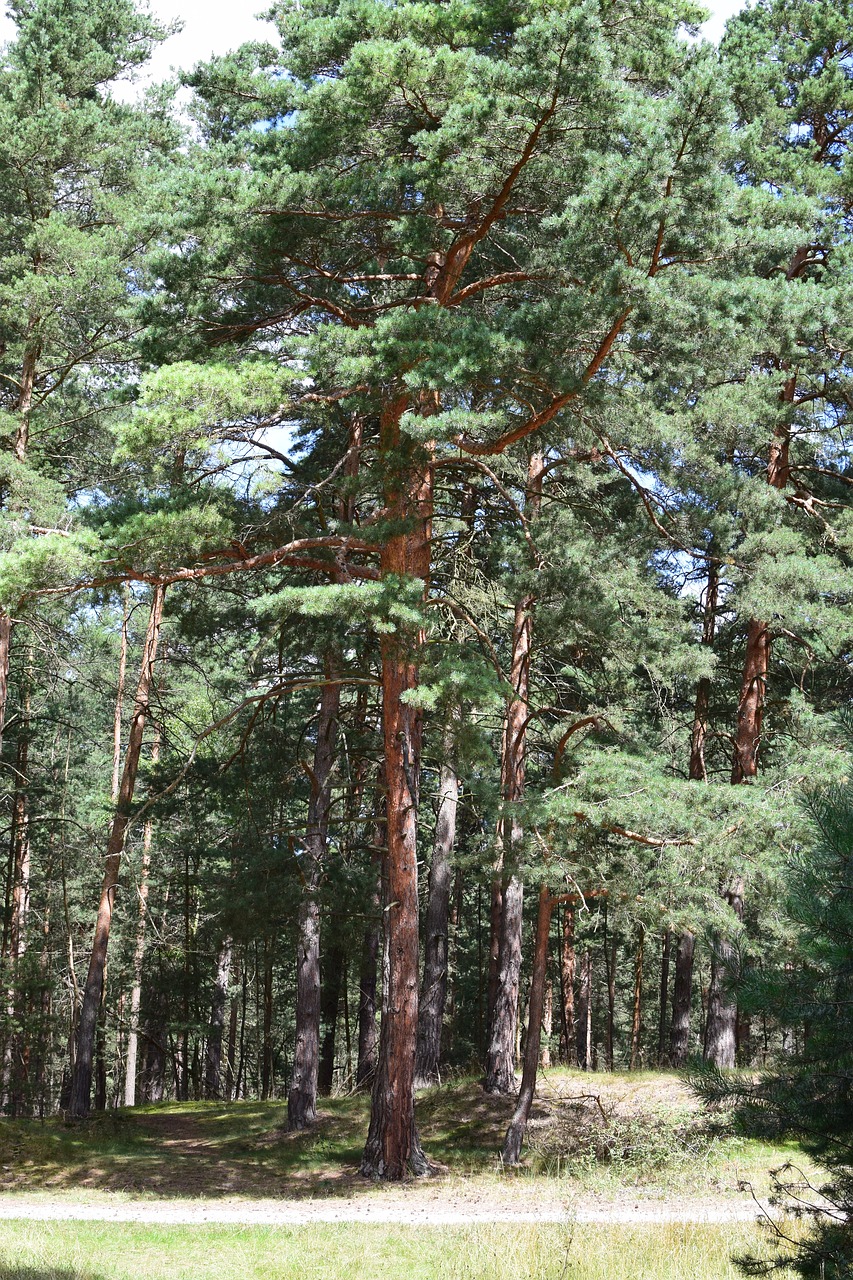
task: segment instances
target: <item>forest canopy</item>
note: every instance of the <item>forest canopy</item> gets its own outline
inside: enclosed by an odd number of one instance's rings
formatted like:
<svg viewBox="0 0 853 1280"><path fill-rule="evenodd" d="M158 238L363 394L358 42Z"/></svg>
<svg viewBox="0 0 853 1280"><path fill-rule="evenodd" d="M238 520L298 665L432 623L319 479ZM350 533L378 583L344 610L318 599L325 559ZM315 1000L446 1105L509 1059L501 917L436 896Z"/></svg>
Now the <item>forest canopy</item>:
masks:
<svg viewBox="0 0 853 1280"><path fill-rule="evenodd" d="M801 790L843 785L851 764L837 712L850 704L853 643L850 425L853 400L853 8L849 0L759 0L731 20L719 48L697 39L700 6L663 0L283 0L271 10L278 37L196 66L176 85L157 86L129 105L115 93L167 33L131 0L12 0L16 34L0 57L0 805L4 864L0 984L0 1100L6 1115L68 1115L167 1099L286 1098L289 1127L311 1127L323 1093L372 1090L362 1173L392 1180L430 1169L416 1125L416 1089L455 1072L479 1072L489 1093L519 1095L503 1158L518 1161L539 1064L557 1059L584 1068L767 1065L801 1053L809 1027L789 1003L764 1013L737 993L802 964L799 936L783 914L792 857L810 840Z"/></svg>

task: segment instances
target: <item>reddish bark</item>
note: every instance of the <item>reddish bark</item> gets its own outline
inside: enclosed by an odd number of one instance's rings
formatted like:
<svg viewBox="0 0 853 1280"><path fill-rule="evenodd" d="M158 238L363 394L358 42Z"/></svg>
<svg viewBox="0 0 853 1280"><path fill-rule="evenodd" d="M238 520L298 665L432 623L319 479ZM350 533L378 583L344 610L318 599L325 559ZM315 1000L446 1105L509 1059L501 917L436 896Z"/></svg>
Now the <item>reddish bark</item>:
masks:
<svg viewBox="0 0 853 1280"><path fill-rule="evenodd" d="M399 1181L406 1172L425 1173L428 1166L417 1137L414 1120L414 1078L418 1001L418 920L417 819L423 714L406 699L417 687L422 633L412 634L401 629L382 637L383 734L386 791L388 903L386 913L388 959L388 987L383 1009L378 1067L373 1089L370 1125L360 1171L365 1175ZM386 480L385 498L390 517L403 531L391 534L382 549L379 568L383 579L416 580L425 593L429 579L434 468L428 453L402 440L399 421L408 404L408 397L402 396L387 405L381 419L381 445L387 459L408 448L410 456L401 478L396 466Z"/></svg>

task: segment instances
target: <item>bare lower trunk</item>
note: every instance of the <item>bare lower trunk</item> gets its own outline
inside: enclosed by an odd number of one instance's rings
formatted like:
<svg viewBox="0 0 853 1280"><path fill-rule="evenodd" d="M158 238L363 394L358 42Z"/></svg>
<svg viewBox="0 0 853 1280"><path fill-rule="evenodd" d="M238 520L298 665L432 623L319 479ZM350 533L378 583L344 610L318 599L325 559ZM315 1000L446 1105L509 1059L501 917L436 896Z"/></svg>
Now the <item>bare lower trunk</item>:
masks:
<svg viewBox="0 0 853 1280"><path fill-rule="evenodd" d="M370 1126L360 1169L365 1176L401 1180L408 1171L423 1175L429 1167L418 1140L414 1116L414 1082L418 1013L418 904L417 823L422 736L422 712L408 700L418 687L420 655L424 641L423 632L404 629L382 636L382 701L387 830L386 879L388 893L386 911L388 978L383 1004L378 1064L372 1093ZM392 521L399 520L405 531L390 534L380 554L381 579L418 581L425 594L430 574L434 474L430 453L404 440L399 421L410 403L406 395L386 404L380 423L381 447L390 469L385 484L385 501ZM410 452L402 481L391 458L399 458L401 450Z"/></svg>
<svg viewBox="0 0 853 1280"><path fill-rule="evenodd" d="M720 1068L733 1068L736 1064L737 1032L737 1003L730 984L737 975L737 952L731 941L725 937L719 936L715 938L712 960L705 1034L704 1055L705 1060ZM737 917L742 918L743 910L743 878L735 877L731 885L722 895Z"/></svg>
<svg viewBox="0 0 853 1280"><path fill-rule="evenodd" d="M632 1011L630 1070L636 1070L640 1066L642 1026L642 989L645 929L641 923L638 930L638 936L635 957L635 967Z"/></svg>
<svg viewBox="0 0 853 1280"><path fill-rule="evenodd" d="M669 927L664 932L662 941L659 998L658 1043L657 1052L657 1063L658 1067L666 1066L666 1038L670 964L671 934Z"/></svg>
<svg viewBox="0 0 853 1280"><path fill-rule="evenodd" d="M695 949L695 936L687 930L679 938L676 954L669 1055L670 1065L676 1068L684 1066L688 1058L693 969Z"/></svg>
<svg viewBox="0 0 853 1280"><path fill-rule="evenodd" d="M424 970L420 997L416 1062L416 1085L425 1085L439 1081L442 1028L448 985L448 929L452 875L451 858L455 841L458 798L458 783L455 767L446 761L441 768L436 825L430 879L424 945Z"/></svg>
<svg viewBox="0 0 853 1280"><path fill-rule="evenodd" d="M553 1031L553 983L548 977L545 987L544 1006L542 1018L542 1043L540 1057L540 1064L544 1070L550 1068L551 1064L550 1042Z"/></svg>
<svg viewBox="0 0 853 1280"><path fill-rule="evenodd" d="M142 857L138 890L138 912L133 962L133 975L131 992L124 1091L124 1106L135 1106L136 1094L139 1036L139 1018L141 1005L142 975L145 946L151 853L153 838L153 826L150 816L144 822ZM155 735L151 750L151 765L156 765L159 759L160 742L159 731L155 731Z"/></svg>
<svg viewBox="0 0 853 1280"><path fill-rule="evenodd" d="M563 1062L572 1067L578 1065L577 1040L575 1029L575 1006L574 989L576 969L576 957L574 943L574 909L567 905L563 913L561 939L561 966L560 973L561 983L563 1044L562 1049Z"/></svg>
<svg viewBox="0 0 853 1280"><path fill-rule="evenodd" d="M333 945L328 950L322 964L323 976L321 995L321 1025L323 1029L318 1076L318 1092L322 1097L332 1094L336 1056L336 1036L341 994L346 975L346 956L339 946Z"/></svg>
<svg viewBox="0 0 853 1280"><path fill-rule="evenodd" d="M701 677L697 683L689 767L689 778L696 780L707 780L706 745L709 732L709 715L711 684L710 677ZM719 585L719 568L716 558L710 558L708 566L708 577L704 600L702 645L710 647L714 645Z"/></svg>
<svg viewBox="0 0 853 1280"><path fill-rule="evenodd" d="M340 701L340 684L331 683L324 686L319 708L313 770L308 771L311 785L305 843L304 884L298 920L296 967L296 1031L292 1071L288 1095L288 1129L303 1129L315 1121L319 1063L321 977L320 972L320 908L318 895L327 840Z"/></svg>
<svg viewBox="0 0 853 1280"><path fill-rule="evenodd" d="M540 889L537 918L533 972L531 984L528 1030L521 1084L515 1111L506 1134L502 1154L503 1164L517 1165L533 1099L540 1057L541 1031L544 1010L549 936L553 901L547 887L543 885Z"/></svg>
<svg viewBox="0 0 853 1280"><path fill-rule="evenodd" d="M513 875L504 887L499 968L496 998L489 1045L487 1052L484 1086L486 1093L511 1094L515 1087L515 1056L521 959L523 885L518 877Z"/></svg>
<svg viewBox="0 0 853 1280"><path fill-rule="evenodd" d="M361 1089L372 1082L376 1067L377 1037L376 1004L382 897L382 854L385 838L384 824L380 817L384 801L377 802L377 819L374 835L374 854L375 880L370 902L368 921L363 934L359 981L358 1036L358 1051L356 1075L356 1083Z"/></svg>
<svg viewBox="0 0 853 1280"><path fill-rule="evenodd" d="M222 942L218 951L205 1056L204 1094L207 1099L218 1099L222 1097L221 1073L221 1062L225 1017L233 945L231 937L226 937Z"/></svg>
<svg viewBox="0 0 853 1280"><path fill-rule="evenodd" d="M118 801L109 840L92 950L80 1014L69 1113L74 1119L86 1116L89 1111L96 1024L102 991L116 887L138 769L163 609L164 586L156 585L153 593Z"/></svg>
<svg viewBox="0 0 853 1280"><path fill-rule="evenodd" d="M584 1071L593 1070L592 1035L592 954L588 949L581 955L578 997L577 1043L578 1065Z"/></svg>
<svg viewBox="0 0 853 1280"><path fill-rule="evenodd" d="M225 1089L225 1099L230 1102L234 1094L238 1025L240 1006L240 998L235 990L231 997L229 1013L229 1024ZM240 959L238 954L234 962L233 976L235 987L240 981Z"/></svg>

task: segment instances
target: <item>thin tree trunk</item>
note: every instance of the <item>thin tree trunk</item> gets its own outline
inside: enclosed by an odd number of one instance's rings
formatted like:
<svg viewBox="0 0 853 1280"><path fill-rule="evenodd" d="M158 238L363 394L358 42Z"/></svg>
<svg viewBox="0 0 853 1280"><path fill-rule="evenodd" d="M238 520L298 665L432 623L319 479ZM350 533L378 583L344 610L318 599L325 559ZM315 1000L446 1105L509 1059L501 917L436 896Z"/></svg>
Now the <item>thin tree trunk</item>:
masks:
<svg viewBox="0 0 853 1280"><path fill-rule="evenodd" d="M452 875L451 858L455 842L458 799L458 778L453 764L447 759L441 767L438 804L425 931L423 981L420 995L415 1080L418 1087L439 1081L442 1028L448 985L448 931ZM444 751L449 752L451 745L448 740Z"/></svg>
<svg viewBox="0 0 853 1280"><path fill-rule="evenodd" d="M640 1064L642 1025L642 990L645 928L641 923L638 928L638 935L635 956L634 984L632 1008L630 1071L637 1070Z"/></svg>
<svg viewBox="0 0 853 1280"><path fill-rule="evenodd" d="M614 1034L615 1012L615 992L617 953L617 939L608 940L608 913L606 903L604 908L603 949L607 997L607 1017L605 1047L605 1068L611 1073L614 1069Z"/></svg>
<svg viewBox="0 0 853 1280"><path fill-rule="evenodd" d="M383 813L385 797L380 794L377 799L373 844L374 887L370 899L368 920L363 936L359 978L358 1035L358 1054L355 1084L361 1089L372 1082L376 1067L377 1036L376 1009L377 980L382 908L382 871L385 836Z"/></svg>
<svg viewBox="0 0 853 1280"><path fill-rule="evenodd" d="M543 1037L540 1058L540 1064L543 1069L550 1069L551 1063L550 1042L553 1031L553 981L548 977L545 988L544 1007L542 1021L542 1033Z"/></svg>
<svg viewBox="0 0 853 1280"><path fill-rule="evenodd" d="M709 714L711 681L709 677L701 677L697 683L689 767L689 778L696 780L707 780L707 770L705 754L709 728ZM714 645L719 585L719 567L717 559L712 556L708 563L708 577L704 600L702 645L709 647Z"/></svg>
<svg viewBox="0 0 853 1280"><path fill-rule="evenodd" d="M233 946L232 938L228 936L222 940L218 951L205 1056L204 1094L207 1099L218 1099L222 1097L221 1076L221 1059L226 1007Z"/></svg>
<svg viewBox="0 0 853 1280"><path fill-rule="evenodd" d="M321 1025L323 1029L319 1065L317 1089L320 1096L328 1096L332 1093L336 1055L336 1036L343 974L346 964L346 957L341 947L335 944L329 947L323 965L323 980L321 994Z"/></svg>
<svg viewBox="0 0 853 1280"><path fill-rule="evenodd" d="M137 775L162 615L165 588L159 584L154 587L119 796L109 840L93 944L80 1016L69 1113L70 1117L79 1118L89 1114L95 1031L103 983L116 887Z"/></svg>
<svg viewBox="0 0 853 1280"><path fill-rule="evenodd" d="M547 971L548 948L553 900L545 885L540 888L538 907L533 971L531 985L528 1030L521 1084L515 1111L506 1134L502 1154L502 1162L507 1166L517 1165L533 1099L540 1058L541 1030L543 1017Z"/></svg>
<svg viewBox="0 0 853 1280"><path fill-rule="evenodd" d="M660 988L658 1034L657 1063L658 1067L666 1066L666 1040L670 961L671 937L670 929L666 928L663 935L661 950Z"/></svg>
<svg viewBox="0 0 853 1280"><path fill-rule="evenodd" d="M265 937L264 942L263 1016L261 1095L262 1100L267 1100L272 1094L274 1084L273 1075L273 1057L272 1034L273 1010L273 940Z"/></svg>
<svg viewBox="0 0 853 1280"><path fill-rule="evenodd" d="M226 1101L231 1101L234 1096L235 1071L236 1063L238 1023L240 1004L240 998L235 990L231 997L229 1015L229 1027L225 1092ZM234 962L234 979L235 985L241 981L239 953Z"/></svg>
<svg viewBox="0 0 853 1280"><path fill-rule="evenodd" d="M575 1029L575 1004L574 989L576 970L576 956L574 944L574 908L566 904L563 910L560 959L563 1041L563 1061L568 1065L573 1067L578 1065L577 1039Z"/></svg>
<svg viewBox="0 0 853 1280"><path fill-rule="evenodd" d="M136 1102L137 1072L143 962L145 951L145 942L153 829L152 818L148 815L143 828L142 857L138 890L138 911L133 962L133 971L129 1015L129 1025L125 1073L124 1106L134 1106ZM154 767L159 762L160 738L159 728L155 728L155 734L151 749L151 762Z"/></svg>
<svg viewBox="0 0 853 1280"><path fill-rule="evenodd" d="M327 842L340 701L340 683L326 683L321 694L313 767L308 773L311 786L305 842L303 894L299 909L296 962L296 1030L293 1062L288 1097L288 1129L295 1130L305 1128L315 1122L319 1067L321 978L320 969L320 908L318 895ZM327 671L331 678L334 674L329 664Z"/></svg>
<svg viewBox="0 0 853 1280"><path fill-rule="evenodd" d="M592 1071L592 999L592 952L588 949L581 954L578 996L578 1020L577 1025L578 1037L578 1066L585 1071Z"/></svg>

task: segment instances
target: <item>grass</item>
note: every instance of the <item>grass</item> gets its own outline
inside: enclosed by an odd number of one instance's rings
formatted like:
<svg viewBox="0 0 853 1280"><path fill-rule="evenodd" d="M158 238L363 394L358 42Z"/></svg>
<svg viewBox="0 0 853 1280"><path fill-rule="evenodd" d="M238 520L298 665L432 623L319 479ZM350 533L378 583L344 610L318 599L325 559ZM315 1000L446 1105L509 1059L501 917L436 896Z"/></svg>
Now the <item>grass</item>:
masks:
<svg viewBox="0 0 853 1280"><path fill-rule="evenodd" d="M0 1280L340 1280L394 1280L402 1275L408 1280L545 1280L733 1280L741 1274L732 1260L732 1253L767 1249L758 1228L752 1226L702 1227L495 1226L471 1228L412 1228L381 1226L317 1226L293 1228L155 1227L108 1224L7 1222L0 1225Z"/></svg>
<svg viewBox="0 0 853 1280"><path fill-rule="evenodd" d="M272 1197L310 1195L370 1195L373 1190L356 1172L367 1126L369 1100L363 1095L324 1100L321 1120L313 1130L298 1134L286 1133L286 1105L282 1101L217 1104L168 1104L107 1113L78 1126L66 1126L61 1119L0 1121L0 1165L7 1191L87 1194L103 1190L138 1196ZM704 1117L678 1075L654 1073L594 1075L554 1070L542 1082L531 1120L524 1168L517 1176L559 1195L587 1190L608 1193L638 1187L649 1193L716 1196L736 1193L743 1182L750 1182L760 1195L768 1188L767 1170L797 1155L796 1149L740 1139L721 1119ZM426 1151L451 1178L507 1186L497 1158L514 1099L485 1096L475 1079L462 1079L426 1092L418 1099L418 1125Z"/></svg>

